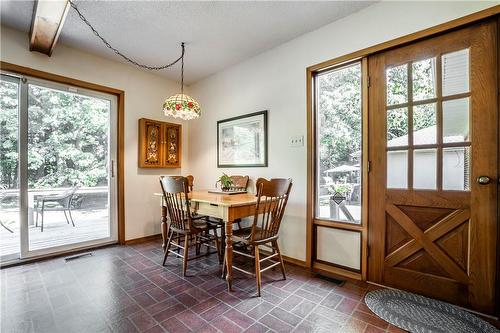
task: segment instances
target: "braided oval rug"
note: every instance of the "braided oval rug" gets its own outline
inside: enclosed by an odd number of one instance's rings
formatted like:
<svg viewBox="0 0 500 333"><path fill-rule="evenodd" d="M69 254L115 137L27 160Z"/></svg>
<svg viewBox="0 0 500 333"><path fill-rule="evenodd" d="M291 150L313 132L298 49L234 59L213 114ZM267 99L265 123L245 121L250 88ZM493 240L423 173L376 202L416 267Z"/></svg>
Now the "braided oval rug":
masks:
<svg viewBox="0 0 500 333"><path fill-rule="evenodd" d="M443 333L500 333L497 329L490 324L474 315L454 305L404 291L385 289L380 289L374 291L368 292L365 297L365 303L376 315L388 322L400 328L411 332L422 333L432 333L436 332Z"/></svg>

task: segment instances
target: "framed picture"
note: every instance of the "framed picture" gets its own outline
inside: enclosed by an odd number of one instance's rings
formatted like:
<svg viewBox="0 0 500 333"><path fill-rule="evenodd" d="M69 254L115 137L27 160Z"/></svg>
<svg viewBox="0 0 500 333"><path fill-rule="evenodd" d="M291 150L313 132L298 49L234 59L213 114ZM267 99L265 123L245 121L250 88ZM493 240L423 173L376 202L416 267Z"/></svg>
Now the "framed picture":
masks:
<svg viewBox="0 0 500 333"><path fill-rule="evenodd" d="M254 113L218 121L217 124L217 155L218 167L268 167L267 140L267 110Z"/></svg>

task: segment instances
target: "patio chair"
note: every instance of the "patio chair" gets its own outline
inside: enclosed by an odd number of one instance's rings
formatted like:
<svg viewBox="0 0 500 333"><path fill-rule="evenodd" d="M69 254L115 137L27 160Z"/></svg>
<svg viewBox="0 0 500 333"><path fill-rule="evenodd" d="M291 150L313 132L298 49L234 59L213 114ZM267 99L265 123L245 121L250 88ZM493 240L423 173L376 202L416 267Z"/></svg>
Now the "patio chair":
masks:
<svg viewBox="0 0 500 333"><path fill-rule="evenodd" d="M75 224L71 212L71 205L73 197L78 188L77 186L66 190L62 193L58 194L40 195L35 196L35 202L34 209L36 216L35 226L38 227L38 223L39 215L41 215L41 232L43 232L44 224L44 211L63 211L68 224L71 223L75 228Z"/></svg>

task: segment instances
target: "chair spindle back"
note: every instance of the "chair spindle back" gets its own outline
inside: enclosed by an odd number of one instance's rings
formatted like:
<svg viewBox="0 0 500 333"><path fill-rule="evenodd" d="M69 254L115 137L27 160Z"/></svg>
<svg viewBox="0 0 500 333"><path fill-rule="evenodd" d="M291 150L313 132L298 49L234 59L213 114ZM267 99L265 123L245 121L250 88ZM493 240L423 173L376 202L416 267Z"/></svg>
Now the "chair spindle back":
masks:
<svg viewBox="0 0 500 333"><path fill-rule="evenodd" d="M276 238L278 234L280 226L288 200L292 185L292 179L272 179L269 181L260 177L257 182L257 198L256 210L253 223L251 236L252 240L260 240Z"/></svg>
<svg viewBox="0 0 500 333"><path fill-rule="evenodd" d="M188 186L189 192L192 192L193 191L194 181L194 176L190 175L187 175L186 177L188 181Z"/></svg>
<svg viewBox="0 0 500 333"><path fill-rule="evenodd" d="M244 191L247 189L249 180L249 176L232 175L230 178L232 182L231 189L233 190L240 191Z"/></svg>
<svg viewBox="0 0 500 333"><path fill-rule="evenodd" d="M188 194L188 179L180 176L164 176L159 178L165 202L170 220L170 228L175 231L185 231L192 228L190 205Z"/></svg>

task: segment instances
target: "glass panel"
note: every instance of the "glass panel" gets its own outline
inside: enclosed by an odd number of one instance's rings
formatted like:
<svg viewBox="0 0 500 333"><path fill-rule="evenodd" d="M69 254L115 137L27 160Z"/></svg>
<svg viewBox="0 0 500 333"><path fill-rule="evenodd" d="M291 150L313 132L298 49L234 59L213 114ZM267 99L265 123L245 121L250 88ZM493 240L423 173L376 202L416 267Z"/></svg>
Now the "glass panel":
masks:
<svg viewBox="0 0 500 333"><path fill-rule="evenodd" d="M386 72L387 92L387 105L392 105L406 103L408 100L408 64L404 64L396 67L388 68Z"/></svg>
<svg viewBox="0 0 500 333"><path fill-rule="evenodd" d="M431 58L416 62L412 64L413 96L413 100L417 101L436 97L436 58Z"/></svg>
<svg viewBox="0 0 500 333"><path fill-rule="evenodd" d="M109 127L110 104L108 100L55 90L42 86L30 84L28 88L28 195L29 248L30 251L110 237L108 182Z"/></svg>
<svg viewBox="0 0 500 333"><path fill-rule="evenodd" d="M408 150L403 150L401 151L387 151L387 188L407 188L407 184L408 178L407 174L408 164Z"/></svg>
<svg viewBox="0 0 500 333"><path fill-rule="evenodd" d="M469 92L469 49L464 49L462 50L442 55L442 91L443 96L447 96L457 94Z"/></svg>
<svg viewBox="0 0 500 333"><path fill-rule="evenodd" d="M318 121L317 126L318 139L317 146L318 163L317 174L317 205L316 214L318 218L332 219L345 222L359 224L361 220L361 152L362 127L361 96L361 68L360 64L346 67L316 76L317 90L316 103L318 112L317 117Z"/></svg>
<svg viewBox="0 0 500 333"><path fill-rule="evenodd" d="M408 145L408 108L401 108L397 109L387 110L387 147L404 146Z"/></svg>
<svg viewBox="0 0 500 333"><path fill-rule="evenodd" d="M18 83L3 80L3 75L0 84L0 258L10 259L14 255L20 253L20 229L19 184L18 171L19 166L18 149L19 107L19 87Z"/></svg>
<svg viewBox="0 0 500 333"><path fill-rule="evenodd" d="M436 183L437 155L437 149L418 149L414 150L413 169L413 189L437 189Z"/></svg>
<svg viewBox="0 0 500 333"><path fill-rule="evenodd" d="M422 105L414 106L413 111L413 139L414 145L432 144L436 143L437 132L436 121L436 103L426 104Z"/></svg>
<svg viewBox="0 0 500 333"><path fill-rule="evenodd" d="M443 102L443 141L444 143L469 141L469 98L462 98L464 99L451 100Z"/></svg>
<svg viewBox="0 0 500 333"><path fill-rule="evenodd" d="M470 147L453 147L451 148L443 148L443 190L470 190Z"/></svg>

